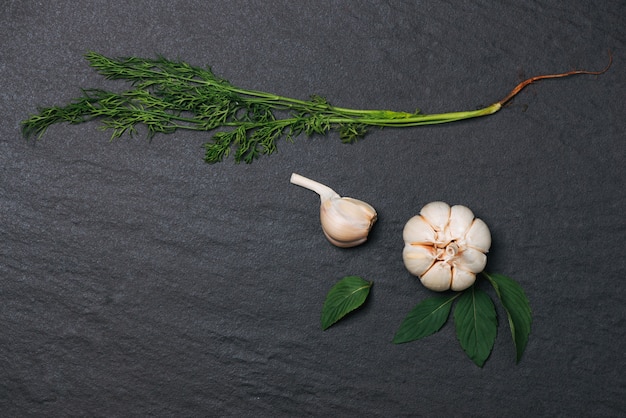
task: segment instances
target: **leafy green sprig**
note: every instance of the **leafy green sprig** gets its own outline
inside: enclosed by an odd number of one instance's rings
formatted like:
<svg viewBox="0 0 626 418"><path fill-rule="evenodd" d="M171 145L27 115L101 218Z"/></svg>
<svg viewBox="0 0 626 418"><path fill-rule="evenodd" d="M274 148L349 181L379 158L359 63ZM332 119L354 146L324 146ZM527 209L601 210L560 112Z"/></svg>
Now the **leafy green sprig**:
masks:
<svg viewBox="0 0 626 418"><path fill-rule="evenodd" d="M438 332L448 320L453 305L456 301L453 315L457 337L462 348L475 364L482 367L492 351L497 333L497 316L495 307L489 295L474 285L463 291L430 297L419 303L408 313L395 334L393 342L397 344L418 340ZM526 347L531 329L532 314L528 299L519 284L507 276L483 272L482 275L490 282L506 312L516 352L516 360L519 362Z"/></svg>
<svg viewBox="0 0 626 418"><path fill-rule="evenodd" d="M574 71L567 73L534 77L521 83L501 101L477 110L434 114L421 114L418 110L412 113L387 110L364 110L336 107L320 96L313 96L308 100L301 100L260 91L239 88L214 74L210 68L195 67L183 62L163 58L149 59L133 57L113 59L94 52L88 52L85 56L91 67L108 79L129 81L133 89L118 93L97 89L83 89L83 96L66 105L43 108L22 122L22 131L26 138L40 138L51 125L64 122L76 125L96 119L102 120L101 130L112 130L111 140L128 133L132 136L138 133L137 126L144 125L149 139L158 133L170 134L178 130L212 131L221 128L204 146L206 163L220 162L233 151L235 161L250 163L259 156L273 154L277 149L277 141L282 138L290 141L299 135L324 135L333 130L338 131L342 143L352 143L365 136L369 127L407 127L445 123L493 114L528 84L546 78L552 78L575 74L599 74L609 67L600 72Z"/></svg>
<svg viewBox="0 0 626 418"><path fill-rule="evenodd" d="M393 343L400 344L422 339L439 331L448 320L454 306L453 316L457 338L462 348L470 359L478 366L482 367L490 355L497 335L498 319L494 303L489 295L475 285L459 292L448 292L427 298L419 303L407 314L393 337ZM520 361L528 343L532 322L532 313L528 299L520 285L512 279L504 275L482 272L481 274L493 287L506 313L516 353L516 362ZM322 309L321 318L321 328L325 330L365 303L373 283L356 276L347 276L342 279L329 290Z"/></svg>

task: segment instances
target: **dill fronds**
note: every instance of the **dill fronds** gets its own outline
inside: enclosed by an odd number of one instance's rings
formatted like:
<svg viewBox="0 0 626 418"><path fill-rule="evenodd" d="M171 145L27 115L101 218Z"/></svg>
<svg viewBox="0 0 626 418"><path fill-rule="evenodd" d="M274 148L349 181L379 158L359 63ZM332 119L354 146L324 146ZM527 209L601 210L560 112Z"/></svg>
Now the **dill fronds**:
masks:
<svg viewBox="0 0 626 418"><path fill-rule="evenodd" d="M88 52L85 56L91 67L108 79L118 79L130 81L132 89L118 93L94 89L83 89L81 97L66 105L43 108L22 122L22 133L27 138L41 138L50 125L58 123L78 124L98 119L103 130L112 130L111 140L126 134L135 135L139 125L145 126L149 139L158 133L172 133L180 129L200 131L212 131L220 128L204 146L206 163L220 162L232 153L236 162L250 163L259 156L272 154L278 149L276 144L281 138L291 140L300 135L324 135L333 130L338 131L342 142L352 143L365 136L369 127L406 127L445 123L493 114L528 85L539 80L579 74L601 74L610 68L612 58L605 69L596 72L577 70L559 74L536 76L522 82L503 99L489 106L476 110L434 114L409 113L386 110L368 110L350 109L333 106L322 97L313 96L308 100L301 100L259 91L239 88L218 77L208 68L195 67L183 62L169 60L162 57L151 59L133 57L121 58L109 58L94 52Z"/></svg>

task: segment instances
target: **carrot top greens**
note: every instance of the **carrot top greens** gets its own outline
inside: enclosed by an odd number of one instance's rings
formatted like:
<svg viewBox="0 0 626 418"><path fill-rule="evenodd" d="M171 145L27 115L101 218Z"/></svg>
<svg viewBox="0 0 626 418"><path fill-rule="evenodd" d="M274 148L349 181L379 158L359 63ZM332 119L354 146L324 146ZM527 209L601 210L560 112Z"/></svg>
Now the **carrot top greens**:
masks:
<svg viewBox="0 0 626 418"><path fill-rule="evenodd" d="M109 58L94 52L88 52L85 56L91 66L108 79L122 79L131 82L131 89L119 93L95 89L82 89L83 95L67 105L42 108L21 123L25 138L41 137L50 125L63 122L77 124L96 119L101 121L103 130L112 129L112 139L120 137L125 133L136 134L139 124L147 128L147 136L152 137L158 133L172 133L180 129L200 131L212 131L220 128L204 146L206 163L220 162L233 151L234 161L250 163L260 155L275 153L279 138L290 140L301 134L312 135L324 135L333 130L338 131L342 142L351 143L364 136L370 127L406 127L445 123L493 114L529 84L542 79L562 77L577 74L601 74L609 68L597 72L577 70L559 74L536 76L522 82L503 99L488 106L477 110L433 114L411 113L388 110L365 110L344 108L333 106L320 96L313 96L308 100L300 100L260 91L239 88L218 77L208 68L195 67L183 62L169 60L162 57L151 59L133 57L125 58Z"/></svg>

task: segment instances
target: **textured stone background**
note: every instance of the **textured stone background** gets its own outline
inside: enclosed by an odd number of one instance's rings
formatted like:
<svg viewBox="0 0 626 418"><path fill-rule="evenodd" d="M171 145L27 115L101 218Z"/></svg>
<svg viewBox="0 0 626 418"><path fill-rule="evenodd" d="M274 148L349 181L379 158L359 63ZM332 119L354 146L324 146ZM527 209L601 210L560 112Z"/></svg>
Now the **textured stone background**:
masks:
<svg viewBox="0 0 626 418"><path fill-rule="evenodd" d="M9 416L618 416L626 410L624 279L626 117L626 2L503 1L388 2L370 1L81 1L4 1L0 2L0 407ZM577 68L600 69L606 64L608 48L614 52L614 67L603 76L581 76L533 84L495 116L448 125L401 130L374 130L359 145L342 145L336 134L280 144L279 153L248 165L202 163L202 145L208 135L188 133L113 141L94 124L53 126L39 143L24 142L19 123L40 106L62 104L79 95L81 87L124 88L126 84L102 80L82 59L89 49L111 56L154 56L160 54L212 69L236 85L301 98L317 93L338 106L439 112L472 109L497 101L525 77ZM512 276L524 287L534 311L534 324L526 353L518 365L503 309L493 354L481 370L460 349L451 321L437 335L399 347L390 342L401 320L414 305L430 295L403 267L401 230L405 222L432 199L467 205L490 225L494 241L487 270ZM327 244L318 226L318 197L288 182L292 171L312 177L378 208L380 218L367 244L349 251ZM342 277L355 274L376 282L366 306L322 333L318 316L327 290Z"/></svg>

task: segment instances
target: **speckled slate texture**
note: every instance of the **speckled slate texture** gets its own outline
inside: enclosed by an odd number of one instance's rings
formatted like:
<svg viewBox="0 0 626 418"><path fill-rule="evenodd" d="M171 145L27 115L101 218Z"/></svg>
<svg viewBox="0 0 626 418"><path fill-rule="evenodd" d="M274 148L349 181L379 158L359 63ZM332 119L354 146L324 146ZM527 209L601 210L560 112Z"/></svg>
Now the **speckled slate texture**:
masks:
<svg viewBox="0 0 626 418"><path fill-rule="evenodd" d="M366 1L136 1L1 1L0 8L0 408L5 416L494 416L621 416L626 409L625 344L626 132L626 2L503 1L388 2ZM145 141L142 137L113 141L94 124L53 126L38 144L23 141L19 123L40 106L66 103L86 87L124 89L125 83L102 80L82 59L89 49L111 56L163 56L207 66L236 85L304 99L315 93L342 107L422 110L429 113L474 109L499 100L525 77L580 68L604 68L609 48L614 54L613 68L603 76L581 76L533 84L497 115L467 122L402 130L376 130L357 145L342 145L336 134L279 143L279 153L245 166L228 161L212 166L201 161L206 134L182 132ZM451 321L436 335L411 344L393 345L390 340L402 319L415 304L431 295L403 268L401 231L405 222L433 199L468 206L490 226L494 239L487 270L512 276L525 288L535 315L532 333L523 359L518 365L503 309L493 354L481 370L460 349ZM347 251L329 245L319 229L317 196L288 182L292 171L325 182L340 193L365 200L377 208L380 217L367 244ZM361 309L323 333L318 316L327 290L346 274L375 281L370 298Z"/></svg>

